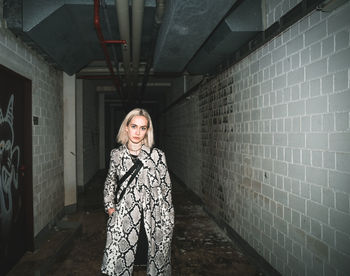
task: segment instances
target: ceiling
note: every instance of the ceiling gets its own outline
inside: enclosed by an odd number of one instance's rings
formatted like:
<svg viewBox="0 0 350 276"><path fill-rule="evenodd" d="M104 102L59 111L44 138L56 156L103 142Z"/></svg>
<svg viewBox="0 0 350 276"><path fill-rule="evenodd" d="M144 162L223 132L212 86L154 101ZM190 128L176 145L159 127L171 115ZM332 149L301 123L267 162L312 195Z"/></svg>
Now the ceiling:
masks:
<svg viewBox="0 0 350 276"><path fill-rule="evenodd" d="M133 5L141 0L57 0L52 1L42 0L4 0L4 13L8 28L21 37L24 41L38 52L52 65L70 75L76 74L78 78L110 78L111 71L106 64L106 53L110 58L110 63L116 78L123 86L130 86L129 80L136 76L143 85L148 82L153 83L153 87L166 87L155 83L169 83L169 79L185 75L203 75L212 73L240 47L250 39L258 32L263 30L262 1L258 0L144 0L142 11L133 11ZM116 40L127 39L126 44L102 44L96 30L96 15L104 40ZM137 26L136 19L141 20L139 43L131 37L137 32L132 27ZM123 11L115 3L126 1L128 12ZM129 50L130 68L127 64L125 51ZM124 23L129 26L125 33ZM124 33L131 36L126 39ZM133 52L139 46L138 53ZM138 67L131 68L133 63ZM102 50L105 45L107 52Z"/></svg>

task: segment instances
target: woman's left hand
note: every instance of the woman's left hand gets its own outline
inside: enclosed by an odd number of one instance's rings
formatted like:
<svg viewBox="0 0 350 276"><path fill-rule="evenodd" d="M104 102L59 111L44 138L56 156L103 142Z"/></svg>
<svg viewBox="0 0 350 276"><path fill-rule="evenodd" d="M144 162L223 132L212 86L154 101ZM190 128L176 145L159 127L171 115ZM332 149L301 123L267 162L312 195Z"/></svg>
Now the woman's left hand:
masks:
<svg viewBox="0 0 350 276"><path fill-rule="evenodd" d="M111 216L115 211L115 209L113 208L109 208L108 211L108 215Z"/></svg>

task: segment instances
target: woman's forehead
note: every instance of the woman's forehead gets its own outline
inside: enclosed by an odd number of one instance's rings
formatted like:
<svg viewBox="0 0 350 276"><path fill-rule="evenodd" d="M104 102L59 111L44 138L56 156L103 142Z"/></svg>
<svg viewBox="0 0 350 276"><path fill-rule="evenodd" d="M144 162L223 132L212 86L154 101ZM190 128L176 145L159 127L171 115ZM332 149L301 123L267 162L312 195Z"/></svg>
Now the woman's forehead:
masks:
<svg viewBox="0 0 350 276"><path fill-rule="evenodd" d="M149 124L148 123L148 122L147 118L141 115L136 115L138 116L135 116L131 119L130 124L145 125Z"/></svg>

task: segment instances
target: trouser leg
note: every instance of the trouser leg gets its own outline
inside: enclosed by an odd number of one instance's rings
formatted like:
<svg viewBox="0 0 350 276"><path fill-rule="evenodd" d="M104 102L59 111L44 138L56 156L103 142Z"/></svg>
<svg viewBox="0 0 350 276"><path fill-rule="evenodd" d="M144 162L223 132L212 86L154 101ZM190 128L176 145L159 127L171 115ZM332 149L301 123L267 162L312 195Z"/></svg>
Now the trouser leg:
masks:
<svg viewBox="0 0 350 276"><path fill-rule="evenodd" d="M138 237L137 247L134 264L137 265L147 265L148 242L148 241L145 230L144 223L144 216L142 211L141 213L140 225Z"/></svg>

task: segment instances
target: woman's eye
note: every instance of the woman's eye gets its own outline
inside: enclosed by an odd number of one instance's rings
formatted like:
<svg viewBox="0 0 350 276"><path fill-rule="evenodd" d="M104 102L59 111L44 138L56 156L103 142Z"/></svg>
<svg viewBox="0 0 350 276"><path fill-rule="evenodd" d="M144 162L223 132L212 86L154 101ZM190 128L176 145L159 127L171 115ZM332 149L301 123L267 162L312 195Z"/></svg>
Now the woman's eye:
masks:
<svg viewBox="0 0 350 276"><path fill-rule="evenodd" d="M131 125L131 128L135 129L137 127L135 125Z"/></svg>
<svg viewBox="0 0 350 276"><path fill-rule="evenodd" d="M144 131L146 130L146 127L144 127L140 128Z"/></svg>

